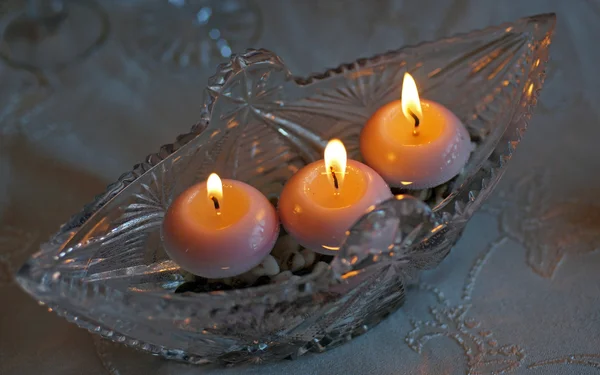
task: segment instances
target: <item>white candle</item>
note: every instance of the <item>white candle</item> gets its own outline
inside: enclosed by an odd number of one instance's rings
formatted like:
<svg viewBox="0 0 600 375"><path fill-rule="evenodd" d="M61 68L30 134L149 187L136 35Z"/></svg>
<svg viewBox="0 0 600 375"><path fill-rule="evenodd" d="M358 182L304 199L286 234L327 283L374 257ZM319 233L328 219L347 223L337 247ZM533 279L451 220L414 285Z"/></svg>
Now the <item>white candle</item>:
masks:
<svg viewBox="0 0 600 375"><path fill-rule="evenodd" d="M368 166L353 160L346 160L346 152L342 143L338 140L331 140L325 151L325 159L310 164L295 173L285 186L281 194L278 208L281 221L286 230L304 247L323 254L335 254L345 237L348 229L372 206L392 197L390 189L380 176Z"/></svg>
<svg viewBox="0 0 600 375"><path fill-rule="evenodd" d="M206 182L195 185L183 192L169 207L163 223L163 238L166 252L181 268L196 275L208 278L218 278L229 277L244 273L260 263L265 256L272 250L279 232L279 222L274 208L264 195L254 188L242 182L233 180L221 180L216 174L212 174Z"/></svg>
<svg viewBox="0 0 600 375"><path fill-rule="evenodd" d="M467 130L456 116L441 104L426 100L420 101L416 85L410 74L406 73L403 81L402 100L394 101L383 106L370 118L360 134L360 149L365 162L380 174L390 186L417 189L433 187L448 181L458 174L467 162L472 148Z"/></svg>

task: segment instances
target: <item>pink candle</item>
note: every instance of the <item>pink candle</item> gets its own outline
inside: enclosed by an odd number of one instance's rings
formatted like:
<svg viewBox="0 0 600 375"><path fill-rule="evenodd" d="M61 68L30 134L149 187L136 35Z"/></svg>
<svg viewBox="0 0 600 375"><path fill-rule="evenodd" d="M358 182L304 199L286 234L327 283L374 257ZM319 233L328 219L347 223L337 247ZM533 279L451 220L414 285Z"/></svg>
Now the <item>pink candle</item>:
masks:
<svg viewBox="0 0 600 375"><path fill-rule="evenodd" d="M448 181L461 172L469 157L472 148L468 132L458 118L449 110L440 104L430 101L420 101L416 85L410 74L406 73L404 78L402 92L402 101L394 101L380 108L369 120L361 132L360 147L365 162L380 174L391 186L418 189L433 187Z"/></svg>
<svg viewBox="0 0 600 375"><path fill-rule="evenodd" d="M254 188L242 182L233 180L222 180L213 172L206 182L195 185L183 192L169 207L163 223L163 238L166 252L181 268L196 275L208 278L217 278L230 277L246 272L261 262L264 257L270 253L278 236L279 224L275 210L267 198Z"/></svg>
<svg viewBox="0 0 600 375"><path fill-rule="evenodd" d="M292 176L285 186L281 194L278 208L281 221L286 230L303 246L317 252L325 254L334 254L339 248L346 235L346 231L372 206L392 197L390 189L379 175L369 167L354 160L346 160L346 152L342 143L338 140L331 140L325 150L325 159L309 164Z"/></svg>

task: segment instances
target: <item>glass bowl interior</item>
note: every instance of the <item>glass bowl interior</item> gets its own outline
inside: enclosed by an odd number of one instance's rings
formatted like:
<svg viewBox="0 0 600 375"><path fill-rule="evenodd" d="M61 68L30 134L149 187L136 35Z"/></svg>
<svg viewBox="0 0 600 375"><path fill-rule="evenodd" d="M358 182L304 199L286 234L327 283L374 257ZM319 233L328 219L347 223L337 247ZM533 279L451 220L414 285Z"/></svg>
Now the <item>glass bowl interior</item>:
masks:
<svg viewBox="0 0 600 375"><path fill-rule="evenodd" d="M411 247L416 248L442 234L455 242L467 221L493 189L524 132L542 86L551 35L555 23L554 15L538 15L507 24L402 49L363 59L305 78L293 77L277 54L264 50L249 50L221 66L208 83L200 120L188 134L182 135L124 175L74 217L22 267L18 276L19 283L38 300L59 305L67 313L102 323L102 314L124 312L145 317L168 310L172 317L184 316L192 308L208 311L235 304L247 305L263 303L267 300L306 298L331 287L342 273L347 275L366 264L346 261L359 253L373 250L356 245L365 241L363 234L371 233L378 218L398 215L401 211L397 198L376 208L355 225L333 264L337 269L325 269L282 284L194 295L176 295L172 292L184 281L184 273L167 256L162 245L161 226L164 214L173 199L187 188L215 172L222 176L247 182L275 200L287 180L304 165L322 158L323 149L330 138L340 138L346 146L350 158L360 159L359 134L367 119L381 106L400 97L403 73L408 71L415 77L422 97L445 105L463 121L477 146L464 170L448 187L444 199L428 208L420 207L417 212L432 224L419 229L420 234L412 237ZM448 254L446 250L429 262L418 263L417 269L434 266Z"/></svg>

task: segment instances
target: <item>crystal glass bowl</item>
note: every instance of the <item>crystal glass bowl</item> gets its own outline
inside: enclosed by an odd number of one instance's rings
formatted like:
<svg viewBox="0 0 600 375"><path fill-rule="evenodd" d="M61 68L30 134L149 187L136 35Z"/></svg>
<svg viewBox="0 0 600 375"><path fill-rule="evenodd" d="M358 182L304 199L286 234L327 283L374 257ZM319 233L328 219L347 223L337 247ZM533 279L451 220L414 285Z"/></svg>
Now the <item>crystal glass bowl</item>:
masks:
<svg viewBox="0 0 600 375"><path fill-rule="evenodd" d="M266 50L251 50L230 60L210 79L199 123L122 177L66 223L20 270L16 279L27 292L73 323L105 337L154 354L198 364L213 362L230 364L293 358L310 351L322 352L365 332L403 304L406 284L418 271L435 266L448 254L467 222L497 184L525 130L541 90L555 16L551 14L526 18L511 23L361 59L306 78L294 78L278 56ZM404 71L409 71L420 85L421 96L444 104L463 121L477 146L463 172L448 187L442 200L428 204L411 196L399 195L374 208L355 224L329 267L320 267L307 275L278 284L208 293L174 294L174 289L184 281L184 273L166 256L161 239L161 224L166 209L177 195L215 170L223 177L245 181L275 200L287 179L305 164L320 159L326 142L333 137L342 138L351 158L360 158L358 140L362 126L376 109L399 96Z"/></svg>

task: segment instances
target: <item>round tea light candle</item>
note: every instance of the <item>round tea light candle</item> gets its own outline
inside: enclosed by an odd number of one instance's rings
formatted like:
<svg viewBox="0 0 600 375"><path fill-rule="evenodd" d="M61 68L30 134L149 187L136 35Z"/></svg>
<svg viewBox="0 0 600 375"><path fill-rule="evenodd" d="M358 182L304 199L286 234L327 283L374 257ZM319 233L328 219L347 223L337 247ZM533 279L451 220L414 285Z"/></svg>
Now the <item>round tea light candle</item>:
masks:
<svg viewBox="0 0 600 375"><path fill-rule="evenodd" d="M411 75L406 73L403 81L402 100L394 101L383 106L368 120L360 135L360 149L365 162L380 174L391 186L418 189L434 187L450 180L460 172L466 163L472 150L469 134L459 119L449 110L440 104L432 101L420 100L415 82Z"/></svg>
<svg viewBox="0 0 600 375"><path fill-rule="evenodd" d="M372 168L353 160L348 160L344 146L340 140L331 140L325 148L325 159L309 164L294 174L284 187L280 196L278 208L281 221L285 229L304 247L323 254L335 254L346 235L346 231L372 206L392 197L392 193L383 179Z"/></svg>
<svg viewBox="0 0 600 375"><path fill-rule="evenodd" d="M163 239L167 255L183 269L193 274L208 278L223 278L242 274L260 263L272 250L279 232L279 222L274 208L264 195L254 188L240 181L221 179L213 172L206 182L192 186L178 196L169 208L163 221Z"/></svg>

